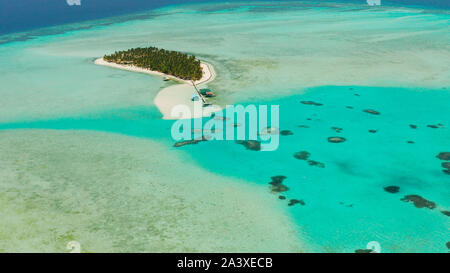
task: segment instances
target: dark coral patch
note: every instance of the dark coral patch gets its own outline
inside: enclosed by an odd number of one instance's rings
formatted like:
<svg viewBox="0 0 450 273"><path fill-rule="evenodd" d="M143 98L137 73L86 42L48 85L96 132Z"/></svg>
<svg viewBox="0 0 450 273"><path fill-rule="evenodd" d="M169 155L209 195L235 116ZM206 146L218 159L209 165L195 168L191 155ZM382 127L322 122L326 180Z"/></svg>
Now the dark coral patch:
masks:
<svg viewBox="0 0 450 273"><path fill-rule="evenodd" d="M412 141L407 141L408 144L414 144L416 142Z"/></svg>
<svg viewBox="0 0 450 273"><path fill-rule="evenodd" d="M317 161L311 160L309 160L307 161L310 166L316 166L320 168L325 168L325 164Z"/></svg>
<svg viewBox="0 0 450 273"><path fill-rule="evenodd" d="M309 105L318 106L322 106L323 104L312 101L301 101L302 104Z"/></svg>
<svg viewBox="0 0 450 273"><path fill-rule="evenodd" d="M447 248L450 249L450 241L446 243Z"/></svg>
<svg viewBox="0 0 450 273"><path fill-rule="evenodd" d="M369 130L370 133L377 133L377 130Z"/></svg>
<svg viewBox="0 0 450 273"><path fill-rule="evenodd" d="M356 252L354 253L371 253L374 251L370 249L358 249L354 251Z"/></svg>
<svg viewBox="0 0 450 273"><path fill-rule="evenodd" d="M310 154L309 152L305 151L302 151L295 153L294 156L296 159L303 160L307 160L309 158Z"/></svg>
<svg viewBox="0 0 450 273"><path fill-rule="evenodd" d="M443 172L450 175L450 162L443 162L442 165L443 169L444 168Z"/></svg>
<svg viewBox="0 0 450 273"><path fill-rule="evenodd" d="M405 197L401 199L401 201L408 202L413 202L414 206L417 208L425 208L432 209L436 208L436 204L435 203L424 198L418 195L406 195Z"/></svg>
<svg viewBox="0 0 450 273"><path fill-rule="evenodd" d="M336 127L332 127L330 128L338 133L339 133L344 129L342 128Z"/></svg>
<svg viewBox="0 0 450 273"><path fill-rule="evenodd" d="M435 129L439 128L439 126L435 125L427 125L427 127Z"/></svg>
<svg viewBox="0 0 450 273"><path fill-rule="evenodd" d="M288 206L292 206L296 204L299 204L303 206L305 205L305 202L302 200L293 199L289 200Z"/></svg>
<svg viewBox="0 0 450 273"><path fill-rule="evenodd" d="M346 141L346 139L342 137L329 137L328 140L328 142L335 143L341 143Z"/></svg>
<svg viewBox="0 0 450 273"><path fill-rule="evenodd" d="M307 125L300 125L297 127L302 128L311 128Z"/></svg>
<svg viewBox="0 0 450 273"><path fill-rule="evenodd" d="M272 181L268 183L271 185L271 192L275 193L279 193L284 192L289 190L289 188L281 183L288 177L284 176L274 176L270 178L272 179Z"/></svg>
<svg viewBox="0 0 450 273"><path fill-rule="evenodd" d="M364 112L375 115L380 115L380 112L379 112L375 110L370 109L366 109L362 111L364 111Z"/></svg>
<svg viewBox="0 0 450 273"><path fill-rule="evenodd" d="M354 109L354 107L350 106L346 106L347 109Z"/></svg>
<svg viewBox="0 0 450 273"><path fill-rule="evenodd" d="M384 187L384 189L386 192L393 193L398 193L400 188L401 187L395 186L386 186L388 187Z"/></svg>
<svg viewBox="0 0 450 273"><path fill-rule="evenodd" d="M245 149L256 151L260 151L261 149L261 142L259 141L253 140L239 141L239 140L235 142L238 144L240 144L247 148Z"/></svg>
<svg viewBox="0 0 450 273"><path fill-rule="evenodd" d="M450 152L442 152L438 154L437 157L438 158L442 160L446 160L446 161L450 160Z"/></svg>
<svg viewBox="0 0 450 273"><path fill-rule="evenodd" d="M410 128L415 129L417 128L417 125L410 124L410 126L409 124Z"/></svg>
<svg viewBox="0 0 450 273"><path fill-rule="evenodd" d="M450 211L442 210L441 213L447 216L450 216Z"/></svg>
<svg viewBox="0 0 450 273"><path fill-rule="evenodd" d="M204 137L200 138L202 139L198 139L183 141L177 142L172 146L177 147L181 147L187 145L198 144L200 142L208 140Z"/></svg>
<svg viewBox="0 0 450 273"><path fill-rule="evenodd" d="M285 136L293 135L293 132L289 130L282 130L281 132L280 130L280 135Z"/></svg>
<svg viewBox="0 0 450 273"><path fill-rule="evenodd" d="M287 198L285 196L281 195L278 197L280 200L284 200Z"/></svg>

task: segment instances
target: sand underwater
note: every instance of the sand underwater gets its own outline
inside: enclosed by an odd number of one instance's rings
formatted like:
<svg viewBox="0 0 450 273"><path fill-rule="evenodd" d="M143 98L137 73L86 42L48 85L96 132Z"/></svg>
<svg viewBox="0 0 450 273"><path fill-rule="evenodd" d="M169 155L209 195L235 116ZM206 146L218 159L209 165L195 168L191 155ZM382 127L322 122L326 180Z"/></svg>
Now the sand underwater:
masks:
<svg viewBox="0 0 450 273"><path fill-rule="evenodd" d="M450 151L450 53L449 14L445 11L382 6L377 8L354 4L317 4L280 2L275 5L262 2L247 4L212 4L174 6L144 13L0 36L0 172L0 251L26 251L65 252L67 241L79 241L84 252L180 252L184 251L267 252L350 252L365 248L368 242L378 241L382 252L448 252L450 178L437 154ZM273 152L252 151L231 141L214 141L174 148L170 133L171 121L164 121L152 102L158 91L169 84L156 77L93 65L93 60L111 51L149 45L190 53L214 65L218 78L208 86L218 95L213 102L222 105L233 103L280 105L280 130L286 130L280 138L280 148ZM270 182L280 176L287 177L281 182L290 190L273 194ZM344 137L344 143L329 143L328 137ZM288 206L290 198L303 202ZM187 25L195 32L178 27Z"/></svg>

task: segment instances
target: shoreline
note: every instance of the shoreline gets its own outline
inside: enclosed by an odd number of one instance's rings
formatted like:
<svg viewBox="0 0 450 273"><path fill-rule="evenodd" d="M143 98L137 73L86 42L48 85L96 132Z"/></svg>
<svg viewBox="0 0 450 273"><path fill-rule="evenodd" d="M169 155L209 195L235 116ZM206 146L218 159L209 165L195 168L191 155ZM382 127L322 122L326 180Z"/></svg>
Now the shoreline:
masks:
<svg viewBox="0 0 450 273"><path fill-rule="evenodd" d="M104 58L99 58L94 61L94 64L109 67L134 72L147 74L155 76L166 77L179 83L175 85L164 88L158 92L153 101L156 106L163 116L162 119L172 120L183 119L198 118L208 116L212 113L222 110L220 107L212 105L204 109L202 101L191 101L193 95L198 94L191 81L184 80L168 74L131 65L123 65L105 61ZM201 66L203 73L203 75L201 79L194 82L195 86L203 85L211 82L215 79L216 75L214 68L209 64L201 61ZM181 117L172 115L172 109L179 105L185 105L190 109L191 115ZM200 106L203 111L199 114L193 109Z"/></svg>

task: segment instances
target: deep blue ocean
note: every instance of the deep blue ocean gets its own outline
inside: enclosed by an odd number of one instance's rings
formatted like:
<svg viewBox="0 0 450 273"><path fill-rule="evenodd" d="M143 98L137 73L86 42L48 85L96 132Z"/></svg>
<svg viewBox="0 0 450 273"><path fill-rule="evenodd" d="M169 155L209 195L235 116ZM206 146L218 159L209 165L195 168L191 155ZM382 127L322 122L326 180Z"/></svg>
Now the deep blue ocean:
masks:
<svg viewBox="0 0 450 273"><path fill-rule="evenodd" d="M164 6L183 3L204 2L232 2L237 0L226 1L214 0L80 0L80 5L69 5L68 2L79 2L74 0L41 0L37 1L17 0L13 1L9 0L0 0L0 34L10 33L43 27L108 17L157 8ZM450 1L446 0L392 0L388 1L382 1L382 4L409 5L423 6L433 8L446 9L450 8ZM332 1L335 2L365 2L365 0L348 0L346 1ZM245 2L256 1L254 0L248 0Z"/></svg>

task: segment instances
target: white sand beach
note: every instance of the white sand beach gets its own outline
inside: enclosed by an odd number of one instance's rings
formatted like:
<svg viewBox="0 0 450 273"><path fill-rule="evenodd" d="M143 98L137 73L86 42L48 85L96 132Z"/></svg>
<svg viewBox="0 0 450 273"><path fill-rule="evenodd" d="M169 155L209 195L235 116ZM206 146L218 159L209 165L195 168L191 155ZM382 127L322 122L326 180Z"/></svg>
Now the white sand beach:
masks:
<svg viewBox="0 0 450 273"><path fill-rule="evenodd" d="M181 83L180 85L176 85L170 86L161 90L154 99L154 103L163 115L163 119L173 119L196 118L204 116L209 116L212 112L216 112L221 110L220 106L214 105L203 107L203 101L192 101L192 96L197 93L191 81L184 80L173 76L156 71L146 69L131 65L122 65L105 61L103 58L95 59L95 64L135 72L144 73L157 76L166 77ZM204 85L214 80L216 75L214 69L210 64L201 61L201 67L203 71L203 75L201 79L193 83L197 86ZM181 116L179 115L172 115L172 110L179 105L187 106L190 110L190 115ZM194 111L195 106L203 111Z"/></svg>

